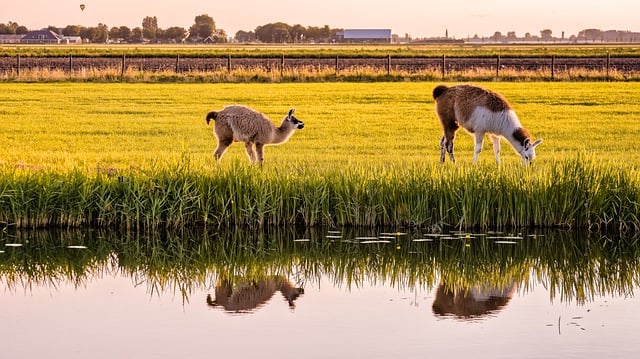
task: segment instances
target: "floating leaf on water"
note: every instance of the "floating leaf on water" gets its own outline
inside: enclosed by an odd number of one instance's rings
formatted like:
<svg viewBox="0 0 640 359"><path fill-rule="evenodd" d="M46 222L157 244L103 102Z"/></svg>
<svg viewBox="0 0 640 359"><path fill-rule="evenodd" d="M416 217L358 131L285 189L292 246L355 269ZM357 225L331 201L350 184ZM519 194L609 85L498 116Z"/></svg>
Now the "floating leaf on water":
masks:
<svg viewBox="0 0 640 359"><path fill-rule="evenodd" d="M431 238L420 238L418 239L414 239L411 241L416 242L431 242L435 239Z"/></svg>
<svg viewBox="0 0 640 359"><path fill-rule="evenodd" d="M5 243L5 246L8 247L19 247L23 246L23 244L19 243Z"/></svg>
<svg viewBox="0 0 640 359"><path fill-rule="evenodd" d="M87 247L86 246L78 245L71 245L67 246L67 248L74 249L87 249Z"/></svg>
<svg viewBox="0 0 640 359"><path fill-rule="evenodd" d="M502 241L496 241L493 243L500 244L517 244L517 242L513 241L504 241L500 240Z"/></svg>

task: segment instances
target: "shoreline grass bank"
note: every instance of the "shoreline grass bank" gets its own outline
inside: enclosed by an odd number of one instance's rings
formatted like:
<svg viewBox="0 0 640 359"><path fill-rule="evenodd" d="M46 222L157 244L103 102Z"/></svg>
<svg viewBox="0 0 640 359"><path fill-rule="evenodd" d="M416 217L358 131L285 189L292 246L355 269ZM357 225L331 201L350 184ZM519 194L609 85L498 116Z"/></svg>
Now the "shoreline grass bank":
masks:
<svg viewBox="0 0 640 359"><path fill-rule="evenodd" d="M190 165L188 161L114 173L89 173L81 170L55 171L6 168L0 169L0 221L3 225L24 228L61 228L72 227L117 228L132 230L175 229L194 226L213 227L243 226L256 228L268 226L356 226L377 227L421 226L435 231L446 228L466 228L501 229L513 227L607 229L626 231L640 231L640 174L636 169L597 162L592 159L579 157L572 160L551 161L540 166L526 167L519 165L443 166L438 164L373 166L367 165L335 169L301 165L256 167L237 162L224 166L207 168Z"/></svg>

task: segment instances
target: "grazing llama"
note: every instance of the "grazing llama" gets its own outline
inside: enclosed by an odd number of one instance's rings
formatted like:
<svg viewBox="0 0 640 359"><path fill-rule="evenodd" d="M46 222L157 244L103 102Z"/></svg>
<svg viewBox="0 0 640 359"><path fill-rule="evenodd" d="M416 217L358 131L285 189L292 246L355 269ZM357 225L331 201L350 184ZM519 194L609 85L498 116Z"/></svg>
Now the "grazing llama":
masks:
<svg viewBox="0 0 640 359"><path fill-rule="evenodd" d="M531 142L531 135L521 124L515 112L507 101L499 94L480 87L469 85L460 85L449 87L440 84L433 91L433 96L436 103L436 111L444 130L444 134L440 142L441 151L440 158L441 163L445 161L445 151L449 154L450 160L455 163L454 150L454 140L456 132L461 126L475 138L474 162L475 164L482 149L484 136L488 133L493 142L493 149L495 154L496 162L500 164L500 140L503 136L521 156L525 164L529 163L536 157L535 148L541 143L542 139Z"/></svg>
<svg viewBox="0 0 640 359"><path fill-rule="evenodd" d="M440 316L454 316L462 319L469 318L476 318L494 314L506 306L514 295L516 288L515 282L501 287L493 287L489 285L481 286L474 286L464 289L454 290L445 284L440 284L437 289L436 295L432 306L433 314Z"/></svg>
<svg viewBox="0 0 640 359"><path fill-rule="evenodd" d="M274 275L258 280L251 281L247 280L241 280L234 284L229 278L221 279L215 288L215 299L208 295L206 300L208 305L215 307L220 307L229 312L251 312L259 308L272 298L276 291L280 291L290 308L295 308L295 301L300 295L304 294L304 289L294 287L284 276Z"/></svg>
<svg viewBox="0 0 640 359"><path fill-rule="evenodd" d="M286 142L293 134L296 129L303 129L304 123L293 116L294 110L292 108L284 118L280 127L276 127L264 114L244 106L235 105L226 107L220 111L212 111L207 114L206 119L208 125L211 119L215 120L214 133L218 141L218 146L214 154L216 160L220 159L228 147L235 141L240 142L244 142L247 154L252 163L262 163L264 158L263 149L264 145L274 145Z"/></svg>

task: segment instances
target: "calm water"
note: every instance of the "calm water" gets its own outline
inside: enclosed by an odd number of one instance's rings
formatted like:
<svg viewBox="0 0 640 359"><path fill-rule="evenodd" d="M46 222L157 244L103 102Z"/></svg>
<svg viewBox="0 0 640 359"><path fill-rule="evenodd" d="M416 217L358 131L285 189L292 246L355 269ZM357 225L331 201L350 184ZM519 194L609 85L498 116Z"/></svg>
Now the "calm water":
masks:
<svg viewBox="0 0 640 359"><path fill-rule="evenodd" d="M0 324L0 358L210 358L214 357L323 358L409 358L474 356L484 358L634 358L640 356L640 301L635 294L638 290L640 247L634 239L564 232L455 234L434 237L421 231L396 232L279 230L266 233L236 231L232 233L213 232L149 235L85 232L47 232L7 234L0 237Z"/></svg>

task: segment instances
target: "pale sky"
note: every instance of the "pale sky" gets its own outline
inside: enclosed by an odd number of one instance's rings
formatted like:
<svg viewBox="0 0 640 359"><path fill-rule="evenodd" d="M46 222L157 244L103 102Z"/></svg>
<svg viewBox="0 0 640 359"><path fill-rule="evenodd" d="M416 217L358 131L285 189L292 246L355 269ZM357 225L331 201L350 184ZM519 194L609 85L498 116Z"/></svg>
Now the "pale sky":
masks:
<svg viewBox="0 0 640 359"><path fill-rule="evenodd" d="M109 28L117 26L139 27L146 16L157 16L159 28L175 26L189 28L197 15L207 14L213 18L217 28L225 30L228 36L233 36L238 30L253 31L257 26L275 22L284 22L290 25L317 26L328 25L332 28L356 29L361 28L386 28L401 36L408 33L412 38L423 37L444 36L446 29L450 37L465 38L476 35L489 37L498 31L504 34L514 30L519 38L528 32L532 35L539 35L542 29L551 29L553 36L560 37L564 31L566 37L577 35L578 31L589 28L604 30L627 30L640 32L640 0L540 0L535 1L491 0L442 0L438 1L418 0L323 0L319 1L289 0L236 0L214 1L192 0L20 0L1 0L0 13L0 23L16 22L33 30L53 26L62 27L69 25L95 26L99 23L105 23ZM85 4L85 10L81 12L79 4Z"/></svg>

